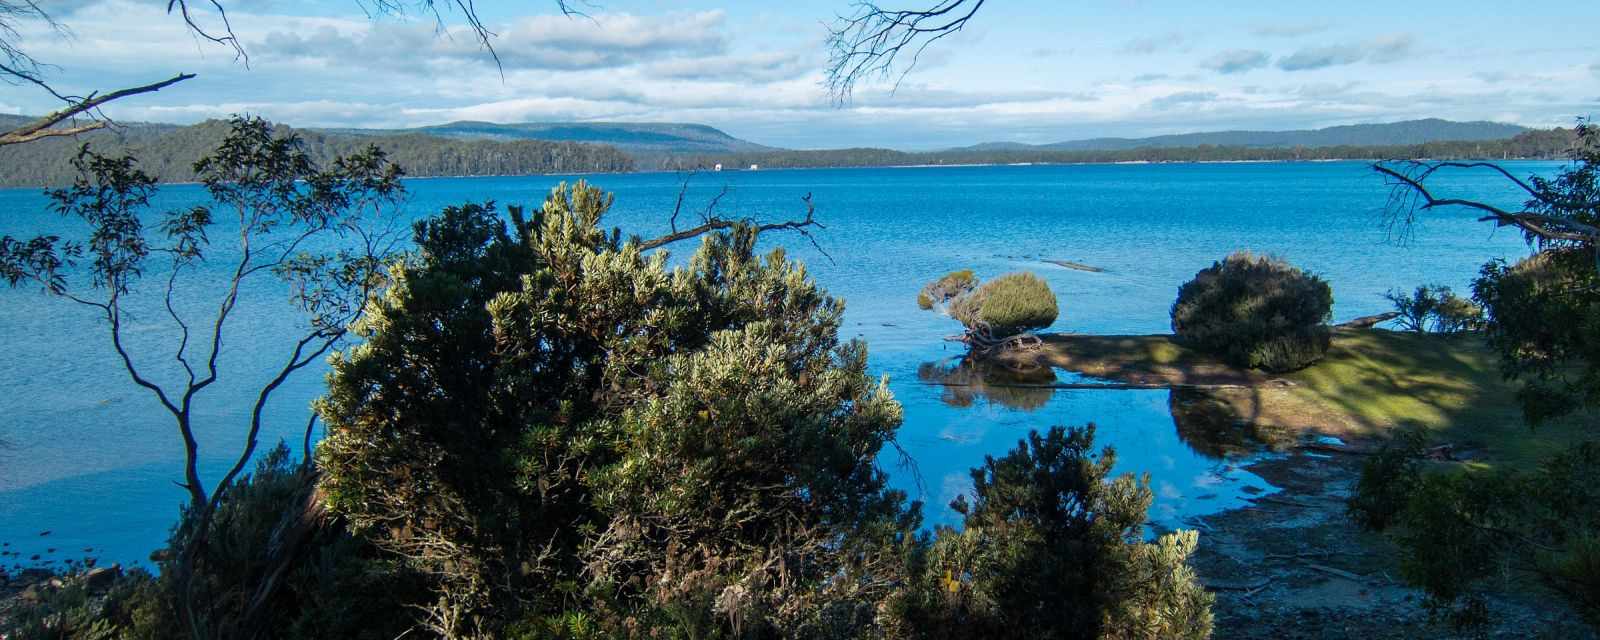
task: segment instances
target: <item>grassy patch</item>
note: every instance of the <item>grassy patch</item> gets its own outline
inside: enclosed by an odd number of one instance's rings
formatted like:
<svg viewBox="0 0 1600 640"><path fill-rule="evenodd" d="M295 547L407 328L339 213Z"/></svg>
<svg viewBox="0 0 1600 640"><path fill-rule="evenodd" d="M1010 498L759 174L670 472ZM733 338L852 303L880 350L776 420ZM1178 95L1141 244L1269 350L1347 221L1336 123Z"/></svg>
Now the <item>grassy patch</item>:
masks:
<svg viewBox="0 0 1600 640"><path fill-rule="evenodd" d="M1052 365L1083 374L1126 382L1237 386L1207 390L1211 406L1222 406L1239 422L1287 434L1313 432L1348 438L1382 437L1397 428L1412 424L1428 430L1436 439L1479 452L1476 457L1494 463L1528 465L1596 434L1594 414L1575 416L1535 428L1528 426L1515 399L1516 383L1503 380L1495 356L1475 335L1443 336L1343 328L1336 333L1326 358L1303 370L1278 376L1239 370L1175 344L1169 336L1051 336L1043 358Z"/></svg>

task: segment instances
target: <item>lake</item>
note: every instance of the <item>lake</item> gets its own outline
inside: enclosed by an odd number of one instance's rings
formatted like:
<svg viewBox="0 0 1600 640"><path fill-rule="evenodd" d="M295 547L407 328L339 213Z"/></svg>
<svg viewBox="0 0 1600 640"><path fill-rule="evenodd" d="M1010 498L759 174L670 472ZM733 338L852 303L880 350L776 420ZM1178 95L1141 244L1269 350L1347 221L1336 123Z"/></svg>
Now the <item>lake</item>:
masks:
<svg viewBox="0 0 1600 640"><path fill-rule="evenodd" d="M1235 248L1276 254L1327 279L1335 291L1334 321L1388 310L1385 291L1438 282L1464 292L1485 260L1528 255L1518 233L1494 229L1463 210L1430 213L1402 243L1384 225L1385 184L1362 162L900 168L703 173L691 177L686 208L702 207L724 188L719 213L770 220L802 217L801 197L811 193L825 228L815 236L826 257L797 234L768 234L763 244L785 246L832 294L847 301L845 335L868 341L873 372L887 376L906 413L898 440L915 465L905 467L892 451L882 459L898 486L926 501L929 524L956 523L947 502L971 488L967 469L1014 446L1032 428L1095 422L1099 444L1116 447L1119 471L1149 473L1157 498L1150 519L1162 527L1180 526L1185 518L1238 506L1249 493L1273 490L1241 466L1249 459L1218 457L1174 428L1167 391L1043 390L988 392L931 384L954 374L961 348L941 340L960 329L953 320L917 309L914 295L925 282L953 269L972 268L983 278L1026 269L1048 280L1063 310L1052 332L1155 333L1168 331L1168 312L1179 285ZM142 562L163 541L178 512L183 448L173 425L149 393L131 384L92 310L25 290L0 290L1 366L6 380L0 426L0 540L3 564L96 556L103 561ZM285 354L282 338L295 328L280 289L267 285L245 293L222 357L225 370L239 372L206 392L196 413L207 479L212 483L241 446L251 390ZM410 180L405 219L426 216L447 204L487 200L536 206L560 176ZM670 173L589 176L617 197L608 223L648 238L663 231L684 177ZM294 377L271 404L265 442L298 442L326 367ZM79 233L45 208L38 189L0 190L0 234ZM160 307L145 305L127 330L136 351L176 345ZM1517 194L1487 173L1439 182L1463 195L1515 206ZM158 204L166 209L197 201L199 187L165 187ZM200 312L218 292L195 286L179 307ZM144 367L158 377L174 375L172 363L149 351ZM1558 163L1513 162L1515 174L1553 173ZM1101 267L1099 274L1054 266L1046 258ZM679 259L695 245L676 246Z"/></svg>

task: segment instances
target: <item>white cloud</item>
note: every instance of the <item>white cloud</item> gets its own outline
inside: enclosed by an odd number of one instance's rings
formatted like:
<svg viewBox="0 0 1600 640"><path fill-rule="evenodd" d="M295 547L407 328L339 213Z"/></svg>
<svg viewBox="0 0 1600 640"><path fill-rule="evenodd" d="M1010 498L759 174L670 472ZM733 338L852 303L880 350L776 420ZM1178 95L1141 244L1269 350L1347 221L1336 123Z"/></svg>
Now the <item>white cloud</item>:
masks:
<svg viewBox="0 0 1600 640"><path fill-rule="evenodd" d="M504 69L572 70L621 67L676 55L708 56L721 53L727 46L722 30L725 18L721 10L651 18L622 14L602 14L586 20L556 15L533 16L495 29L494 54ZM453 63L492 64L492 58L466 27L454 27L441 34L429 24L382 22L362 22L354 32L326 25L310 30L295 28L275 30L248 47L258 56L282 59L310 59L346 66L412 70L422 74Z"/></svg>
<svg viewBox="0 0 1600 640"><path fill-rule="evenodd" d="M1404 60L1411 54L1415 41L1409 34L1400 34L1381 37L1359 43L1308 48L1300 50L1279 60L1278 67L1286 71L1298 71L1322 69L1329 67L1353 64L1364 61L1372 63L1389 63Z"/></svg>
<svg viewBox="0 0 1600 640"><path fill-rule="evenodd" d="M1270 57L1265 51L1236 49L1220 52L1202 61L1201 66L1223 74L1241 73L1265 67L1270 63Z"/></svg>

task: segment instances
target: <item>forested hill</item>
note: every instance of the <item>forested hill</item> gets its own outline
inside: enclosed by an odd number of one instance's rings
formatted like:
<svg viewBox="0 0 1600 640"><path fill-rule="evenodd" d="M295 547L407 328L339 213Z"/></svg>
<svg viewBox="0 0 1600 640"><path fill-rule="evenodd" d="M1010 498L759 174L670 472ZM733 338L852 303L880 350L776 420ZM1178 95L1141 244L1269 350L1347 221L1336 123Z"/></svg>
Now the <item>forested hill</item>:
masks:
<svg viewBox="0 0 1600 640"><path fill-rule="evenodd" d="M768 147L734 137L716 128L699 124L669 123L524 123L504 124L468 121L462 121L442 125L396 130L368 129L333 130L333 132L367 135L424 134L455 138L503 140L545 140L605 144L633 153L670 152L748 152L773 150Z"/></svg>
<svg viewBox="0 0 1600 640"><path fill-rule="evenodd" d="M464 176L554 173L623 172L635 169L634 159L614 146L526 139L504 140L470 139L411 133L391 135L355 135L296 129L315 158L325 161L376 144L412 176ZM165 182L180 182L194 179L191 164L214 147L228 129L227 122L212 120L189 126L136 123L123 125L114 131L103 130L72 138L57 138L0 148L0 187L67 185L75 175L69 162L81 144L90 143L99 153L131 153L140 159L143 168ZM0 130L11 129L26 121L23 117L0 115Z"/></svg>
<svg viewBox="0 0 1600 640"><path fill-rule="evenodd" d="M639 158L640 167L670 170L705 170L720 164L737 168L757 164L765 168L800 168L988 164L1054 164L1079 163L1275 161L1416 159L1565 159L1576 137L1572 129L1547 130L1529 130L1508 139L1480 141L1444 141L1413 144L1359 146L1353 145L1313 147L1257 147L1208 145L1110 150L1063 150L1040 148L969 148L927 152L909 152L872 148L829 150L779 150L755 153L692 154L645 156Z"/></svg>
<svg viewBox="0 0 1600 640"><path fill-rule="evenodd" d="M987 143L958 149L964 151L1020 150L1090 151L1112 151L1145 148L1176 148L1206 145L1237 147L1321 147L1414 145L1446 141L1480 141L1508 139L1529 130L1521 126L1484 121L1460 122L1437 119L1423 119L1390 123L1337 126L1311 130L1265 131L1225 131L1156 136L1143 138L1097 138L1038 145L1006 142Z"/></svg>

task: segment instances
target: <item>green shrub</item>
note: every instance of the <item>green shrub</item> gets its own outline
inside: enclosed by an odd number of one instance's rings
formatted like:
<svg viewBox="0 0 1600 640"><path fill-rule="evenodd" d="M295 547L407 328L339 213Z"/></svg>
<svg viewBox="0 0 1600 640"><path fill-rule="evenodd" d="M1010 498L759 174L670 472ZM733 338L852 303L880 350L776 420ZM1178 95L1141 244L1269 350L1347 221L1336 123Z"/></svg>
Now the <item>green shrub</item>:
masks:
<svg viewBox="0 0 1600 640"><path fill-rule="evenodd" d="M1593 251L1586 249L1554 249L1543 251L1510 267L1500 260L1485 264L1474 284L1474 296L1489 316L1484 328L1490 344L1500 353L1504 374L1525 382L1518 395L1528 419L1536 423L1590 406L1600 406L1600 279Z"/></svg>
<svg viewBox="0 0 1600 640"><path fill-rule="evenodd" d="M149 616L158 597L155 578L145 570L136 568L119 575L108 585L97 589L88 584L86 569L76 568L41 579L32 586L32 596L12 596L0 604L0 638L23 640L65 640L160 639L178 637L177 629L163 628Z"/></svg>
<svg viewBox="0 0 1600 640"><path fill-rule="evenodd" d="M1303 368L1324 356L1331 342L1331 331L1325 324L1331 314L1332 295L1327 283L1278 259L1237 252L1199 272L1194 279L1182 286L1171 311L1173 333L1189 346L1217 356L1235 366L1282 372Z"/></svg>
<svg viewBox="0 0 1600 640"><path fill-rule="evenodd" d="M955 298L970 292L976 286L977 280L972 270L968 269L949 273L937 280L925 285L918 295L918 307L924 310L930 310L939 305L943 305Z"/></svg>
<svg viewBox="0 0 1600 640"><path fill-rule="evenodd" d="M1448 286L1436 285L1418 286L1410 296L1394 289L1385 295L1394 304L1396 312L1401 315L1395 321L1404 330L1420 333L1431 332L1449 335L1476 329L1482 325L1483 310L1471 301L1456 295Z"/></svg>
<svg viewBox="0 0 1600 640"><path fill-rule="evenodd" d="M992 280L978 284L971 271L953 272L926 286L919 295L919 306L924 309L939 307L964 325L969 333L986 330L996 337L1005 337L1050 326L1058 318L1059 310L1056 298L1046 282L1031 273L1021 272L1006 274Z"/></svg>
<svg viewBox="0 0 1600 640"><path fill-rule="evenodd" d="M1401 550L1401 577L1427 592L1430 607L1458 626L1475 626L1487 622L1482 593L1512 576L1536 578L1565 599L1592 626L1600 628L1600 514L1600 486L1593 481L1600 472L1600 443L1584 443L1547 461L1534 471L1425 469L1418 456L1422 447L1420 436L1407 435L1369 460L1349 504L1350 514L1369 530L1388 531Z"/></svg>
<svg viewBox="0 0 1600 640"><path fill-rule="evenodd" d="M1115 457L1108 448L1099 457L1093 456L1093 426L1068 430L1057 427L1042 435L1035 431L1003 458L987 457L983 466L972 470L973 499L959 498L951 506L964 515L964 529L940 528L931 547L916 561L918 582L891 607L917 637L931 638L1156 639L1208 638L1212 628L1211 597L1186 563L1198 540L1192 531L1164 535L1150 543L1141 537L1152 496L1147 480L1125 475L1110 479Z"/></svg>
<svg viewBox="0 0 1600 640"><path fill-rule="evenodd" d="M364 341L334 361L328 396L318 405L330 433L320 450L329 504L380 545L428 574L433 595L411 603L427 611L426 625L441 635L584 637L857 637L876 623L870 613L896 581L899 557L882 546L916 529L916 513L888 484L876 461L900 424L901 408L881 381L867 374L865 345L838 339L842 307L780 250L758 257L750 227L706 235L684 267L670 267L665 252L647 252L599 226L612 201L604 192L581 183L555 189L535 216L509 232L486 207L452 208L419 230L420 258L394 271L395 282L355 331Z"/></svg>

